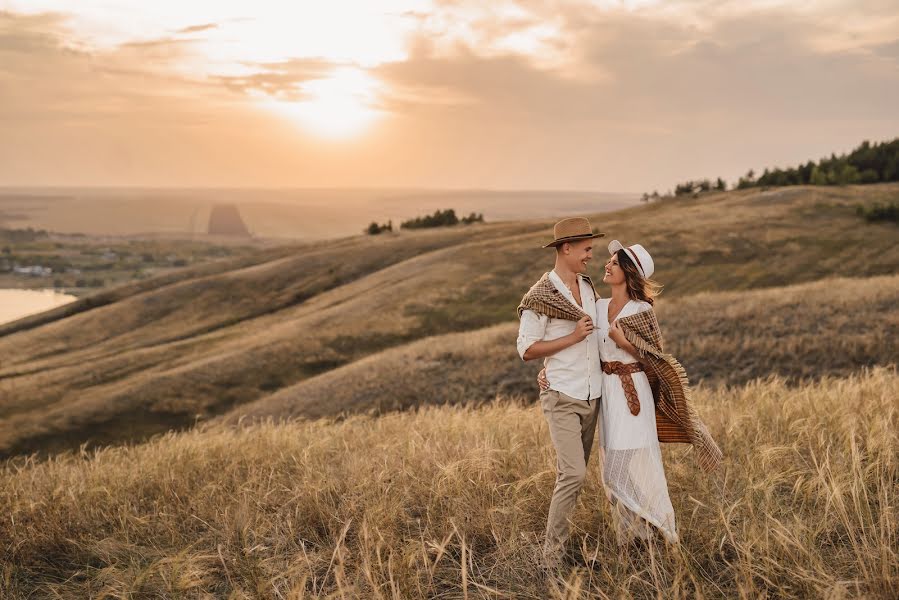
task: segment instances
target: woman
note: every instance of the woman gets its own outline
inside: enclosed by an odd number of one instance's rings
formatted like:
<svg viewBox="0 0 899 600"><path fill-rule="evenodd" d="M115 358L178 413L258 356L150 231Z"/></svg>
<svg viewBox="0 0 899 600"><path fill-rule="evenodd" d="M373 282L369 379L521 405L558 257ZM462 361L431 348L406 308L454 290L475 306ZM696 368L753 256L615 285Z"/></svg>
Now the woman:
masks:
<svg viewBox="0 0 899 600"><path fill-rule="evenodd" d="M669 497L658 438L654 395L642 361L641 353L626 338L617 320L644 311L650 311L660 286L650 278L654 269L652 258L639 243L625 248L616 239L608 245L611 256L605 266L603 281L611 286L611 297L596 300L598 321L594 328L599 336L599 350L604 372L602 397L598 429L603 484L612 506L618 543L622 545L636 538L649 539L652 535L650 524L670 543L678 543L673 507ZM543 390L549 386L542 370L537 380Z"/></svg>

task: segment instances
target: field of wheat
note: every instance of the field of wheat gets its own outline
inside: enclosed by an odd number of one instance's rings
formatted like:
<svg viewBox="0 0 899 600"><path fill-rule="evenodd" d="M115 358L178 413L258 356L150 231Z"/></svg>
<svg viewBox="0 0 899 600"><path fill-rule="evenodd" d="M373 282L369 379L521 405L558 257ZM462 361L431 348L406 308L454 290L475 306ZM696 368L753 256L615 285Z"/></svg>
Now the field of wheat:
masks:
<svg viewBox="0 0 899 600"><path fill-rule="evenodd" d="M694 402L726 454L723 468L711 477L699 471L688 447L664 446L666 469L682 542L677 548L658 542L641 551L618 551L595 455L573 519L570 558L562 572L543 578L535 568L533 552L539 545L554 481L553 450L539 406L511 398L480 406L433 406L374 418L359 415L340 420L268 422L230 427L215 425L153 437L148 443L60 455L45 461L22 457L7 461L0 474L0 598L118 598L151 597L210 598L413 598L759 598L763 597L894 598L899 594L899 373L893 368L875 368L842 378L829 377L801 386L788 386L775 376L734 387L698 387Z"/></svg>

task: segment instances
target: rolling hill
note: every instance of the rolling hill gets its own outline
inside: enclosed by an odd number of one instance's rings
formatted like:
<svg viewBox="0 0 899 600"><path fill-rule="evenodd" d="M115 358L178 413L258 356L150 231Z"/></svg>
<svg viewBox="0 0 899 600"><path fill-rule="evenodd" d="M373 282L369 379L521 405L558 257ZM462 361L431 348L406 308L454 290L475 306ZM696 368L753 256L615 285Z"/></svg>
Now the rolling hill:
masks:
<svg viewBox="0 0 899 600"><path fill-rule="evenodd" d="M830 278L816 282L742 292L708 292L667 300L659 299L657 313L668 341L666 348L681 360L692 380L708 384L742 385L756 378L777 377L793 383L826 375L848 375L866 366L898 364L899 358L899 275L860 279ZM392 348L313 377L236 408L220 419L227 423L287 417L322 418L358 413L378 414L430 404L481 404L499 397L522 396L529 401L537 397L535 378L541 361L523 363L516 352L517 323L511 322L475 331L434 336Z"/></svg>
<svg viewBox="0 0 899 600"><path fill-rule="evenodd" d="M553 222L542 220L339 240L329 243L268 249L239 261L219 261L104 292L65 307L0 327L0 456L74 448L84 442L98 444L136 441L171 428L183 428L253 403L291 395L301 386L324 390L355 365L403 366L402 352L447 369L456 358L422 351L429 346L454 340L473 349L459 365L475 359L478 345L501 347L521 294L551 263L551 254L541 249ZM855 279L899 272L899 230L892 224L867 224L855 214L855 206L899 196L899 184L835 188L795 187L765 190L751 189L665 201L591 217L610 238L642 242L656 257L657 275L666 285L664 297L671 305L696 293L750 290L809 282L836 275ZM727 297L693 297L721 310L717 338L728 342L735 328L753 324L749 316L766 313L768 298L761 295L735 322ZM839 321L840 311L857 308L840 292L831 297L823 287L806 292L826 298L822 310L835 312L831 321L852 330L861 321ZM492 382L491 393L527 389L532 370L519 368ZM714 346L683 349L694 360L696 377L718 378L702 356L716 354ZM867 290L858 298L893 306L895 279L885 278L886 297ZM845 370L872 360L863 344L851 347ZM817 322L785 306L800 331L814 331ZM735 382L760 372L761 357L742 369ZM461 338L436 338L414 346L417 339L485 329ZM388 396L362 404L389 407L395 401ZM665 319L671 331L678 331L676 311ZM605 256L601 245L596 254L595 273ZM688 320L711 315L682 311ZM807 333L784 343L816 339ZM739 357L740 344L730 353Z"/></svg>

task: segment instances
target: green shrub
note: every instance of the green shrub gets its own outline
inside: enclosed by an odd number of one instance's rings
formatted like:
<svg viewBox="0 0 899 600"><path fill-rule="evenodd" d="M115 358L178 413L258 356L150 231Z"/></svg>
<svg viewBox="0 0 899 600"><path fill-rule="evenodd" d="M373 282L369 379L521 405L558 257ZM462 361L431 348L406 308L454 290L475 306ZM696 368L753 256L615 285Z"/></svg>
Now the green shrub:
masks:
<svg viewBox="0 0 899 600"><path fill-rule="evenodd" d="M869 206L858 205L856 211L858 215L864 218L869 222L890 222L899 224L899 202L894 201L883 203L876 203Z"/></svg>

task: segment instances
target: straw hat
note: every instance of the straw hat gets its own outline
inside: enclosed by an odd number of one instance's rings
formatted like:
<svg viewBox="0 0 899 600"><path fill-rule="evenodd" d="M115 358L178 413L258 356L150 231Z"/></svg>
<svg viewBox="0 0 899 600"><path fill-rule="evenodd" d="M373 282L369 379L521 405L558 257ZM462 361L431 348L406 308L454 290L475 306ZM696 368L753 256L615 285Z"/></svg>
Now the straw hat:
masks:
<svg viewBox="0 0 899 600"><path fill-rule="evenodd" d="M627 255L636 266L638 271L644 279L652 276L654 272L654 262L651 256L642 245L636 244L625 247L617 240L612 240L608 246L610 255L614 254L619 250L624 249Z"/></svg>
<svg viewBox="0 0 899 600"><path fill-rule="evenodd" d="M553 241L543 246L543 248L554 247L566 242L571 242L580 240L596 238L606 236L602 233L593 228L587 218L579 217L573 217L564 219L556 223L553 231L554 237Z"/></svg>

